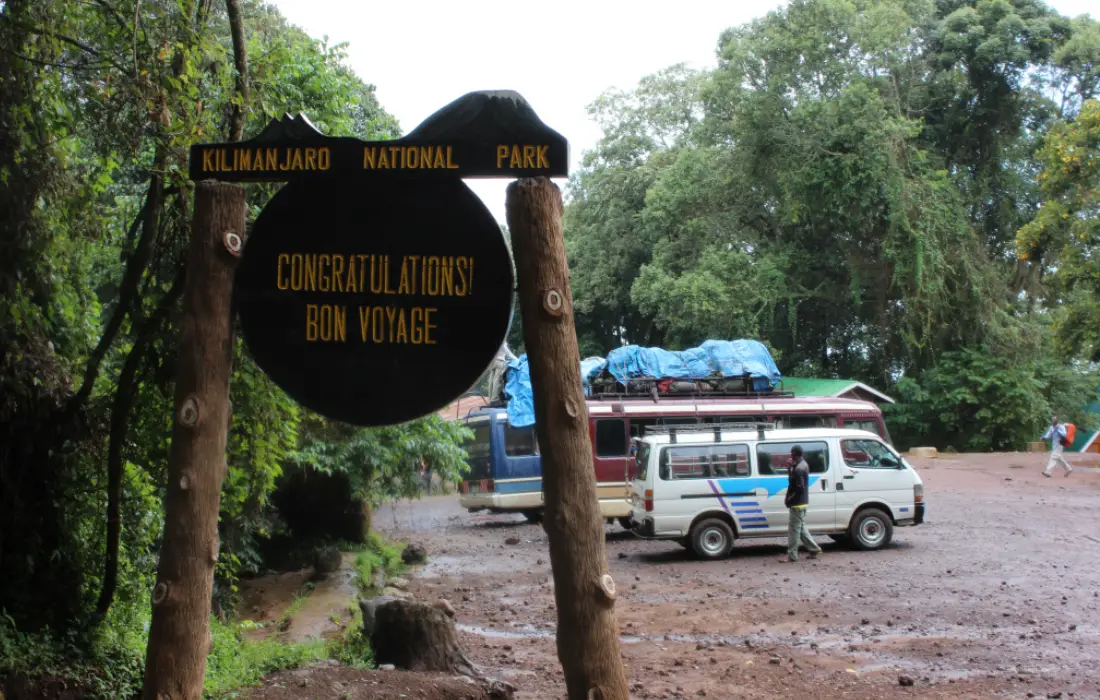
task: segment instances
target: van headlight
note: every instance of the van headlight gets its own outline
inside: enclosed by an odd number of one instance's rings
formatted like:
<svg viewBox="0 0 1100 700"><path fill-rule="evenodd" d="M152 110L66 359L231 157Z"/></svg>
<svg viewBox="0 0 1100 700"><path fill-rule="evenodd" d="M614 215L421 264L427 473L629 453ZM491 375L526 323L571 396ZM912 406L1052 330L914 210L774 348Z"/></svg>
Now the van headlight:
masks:
<svg viewBox="0 0 1100 700"><path fill-rule="evenodd" d="M914 502L919 503L923 502L923 498L924 494L923 484L915 484L913 488L914 490Z"/></svg>

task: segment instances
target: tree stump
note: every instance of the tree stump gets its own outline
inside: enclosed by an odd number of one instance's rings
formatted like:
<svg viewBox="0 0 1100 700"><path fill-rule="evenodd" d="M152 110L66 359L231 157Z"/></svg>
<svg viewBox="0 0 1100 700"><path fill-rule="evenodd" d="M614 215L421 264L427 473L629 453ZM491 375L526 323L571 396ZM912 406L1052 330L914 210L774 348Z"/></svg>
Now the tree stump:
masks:
<svg viewBox="0 0 1100 700"><path fill-rule="evenodd" d="M481 677L480 673L468 658L459 644L455 624L443 609L412 600L390 599L373 608L373 624L369 625L371 632L371 642L377 664L392 664L396 667L417 671L439 671ZM369 627L364 618L364 627Z"/></svg>

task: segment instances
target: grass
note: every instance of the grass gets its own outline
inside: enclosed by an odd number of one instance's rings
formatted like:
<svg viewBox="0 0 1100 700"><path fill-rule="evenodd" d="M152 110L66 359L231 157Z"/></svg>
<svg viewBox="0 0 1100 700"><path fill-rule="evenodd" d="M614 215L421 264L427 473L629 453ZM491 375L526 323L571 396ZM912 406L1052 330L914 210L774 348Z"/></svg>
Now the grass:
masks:
<svg viewBox="0 0 1100 700"><path fill-rule="evenodd" d="M374 572L381 570L388 576L394 576L405 572L407 568L401 559L402 547L399 543L388 542L380 535L372 531L368 536L368 541L365 548L356 554L355 565L357 576L357 584L362 593L370 593L377 592L373 584Z"/></svg>

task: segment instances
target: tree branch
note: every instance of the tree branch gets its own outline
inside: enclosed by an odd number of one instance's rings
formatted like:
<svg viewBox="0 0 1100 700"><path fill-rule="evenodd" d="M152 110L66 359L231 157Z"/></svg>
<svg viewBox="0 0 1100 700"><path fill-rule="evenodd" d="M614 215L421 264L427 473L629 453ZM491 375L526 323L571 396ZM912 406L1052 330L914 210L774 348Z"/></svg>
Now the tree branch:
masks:
<svg viewBox="0 0 1100 700"><path fill-rule="evenodd" d="M250 88L246 40L244 36L239 0L225 0L230 24L234 54L234 60L237 73L237 90L240 103L233 106L230 124L229 141L238 141L242 138L248 109Z"/></svg>
<svg viewBox="0 0 1100 700"><path fill-rule="evenodd" d="M138 373L149 346L181 297L184 286L186 266L180 265L171 287L162 297L155 311L142 323L134 344L127 356L123 366L112 406L107 465L108 484L107 489L108 502L107 537L103 582L96 610L96 618L99 622L105 617L112 604L117 586L120 542L121 538L121 513L123 462L122 450L127 438L131 411L137 391Z"/></svg>

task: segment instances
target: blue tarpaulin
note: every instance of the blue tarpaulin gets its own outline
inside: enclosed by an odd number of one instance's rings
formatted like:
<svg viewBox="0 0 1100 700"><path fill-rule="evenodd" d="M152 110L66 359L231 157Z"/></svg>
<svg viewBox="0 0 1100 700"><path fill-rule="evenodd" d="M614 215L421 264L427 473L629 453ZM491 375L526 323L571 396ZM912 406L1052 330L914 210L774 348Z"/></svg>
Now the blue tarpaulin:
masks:
<svg viewBox="0 0 1100 700"><path fill-rule="evenodd" d="M760 342L753 340L708 340L699 347L681 351L670 351L659 348L645 348L631 345L615 349L604 359L595 357L587 358L581 362L581 374L585 394L590 394L590 383L606 369L621 384L637 378L670 379L701 379L713 377L742 377L746 375L753 379L753 388L757 391L770 391L782 378L767 348ZM533 425L535 421L532 390L526 354L509 362L505 390L508 406L509 423L517 427Z"/></svg>

